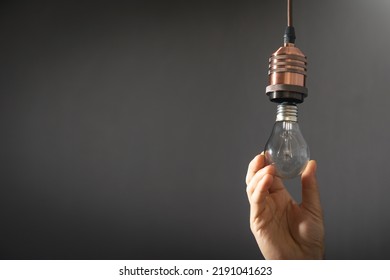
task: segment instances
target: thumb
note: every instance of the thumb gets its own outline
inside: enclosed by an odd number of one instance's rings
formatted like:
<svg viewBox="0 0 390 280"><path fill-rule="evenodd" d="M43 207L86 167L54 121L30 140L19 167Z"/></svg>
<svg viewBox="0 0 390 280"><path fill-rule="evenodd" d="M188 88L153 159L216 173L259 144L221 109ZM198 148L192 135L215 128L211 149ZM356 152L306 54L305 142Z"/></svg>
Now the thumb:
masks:
<svg viewBox="0 0 390 280"><path fill-rule="evenodd" d="M302 202L301 206L312 213L316 215L321 215L321 210L320 199L317 180L316 177L316 170L317 166L315 160L310 160L301 176L302 188Z"/></svg>

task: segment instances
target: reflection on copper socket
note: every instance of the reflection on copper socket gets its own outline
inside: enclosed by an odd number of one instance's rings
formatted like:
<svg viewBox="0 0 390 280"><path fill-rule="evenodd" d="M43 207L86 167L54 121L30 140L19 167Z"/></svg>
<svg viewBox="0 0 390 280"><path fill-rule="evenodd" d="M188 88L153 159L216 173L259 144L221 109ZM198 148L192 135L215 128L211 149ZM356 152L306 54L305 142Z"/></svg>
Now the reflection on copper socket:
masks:
<svg viewBox="0 0 390 280"><path fill-rule="evenodd" d="M307 95L306 80L307 60L305 55L292 43L288 43L281 47L274 53L272 55L269 60L269 69L268 73L269 77L269 84L266 89L266 92L272 101L279 102L294 102L301 103Z"/></svg>

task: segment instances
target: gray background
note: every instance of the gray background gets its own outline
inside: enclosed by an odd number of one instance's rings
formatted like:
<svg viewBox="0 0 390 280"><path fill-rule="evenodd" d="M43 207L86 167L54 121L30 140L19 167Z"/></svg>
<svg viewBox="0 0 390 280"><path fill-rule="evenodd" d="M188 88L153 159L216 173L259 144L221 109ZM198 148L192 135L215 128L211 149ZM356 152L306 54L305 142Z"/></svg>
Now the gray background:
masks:
<svg viewBox="0 0 390 280"><path fill-rule="evenodd" d="M268 56L281 45L285 24L285 1L209 1L168 1L49 1L1 2L0 11L0 258L8 259L249 259L262 257L249 230L248 206L244 180L248 163L263 147L270 134L275 117L276 107L265 95ZM311 149L312 158L317 160L326 229L326 255L328 259L390 259L390 248L389 129L390 1L337 0L327 1L297 0L294 6L297 45L309 58L309 96L299 109L301 129ZM288 182L290 191L299 199L299 181Z"/></svg>

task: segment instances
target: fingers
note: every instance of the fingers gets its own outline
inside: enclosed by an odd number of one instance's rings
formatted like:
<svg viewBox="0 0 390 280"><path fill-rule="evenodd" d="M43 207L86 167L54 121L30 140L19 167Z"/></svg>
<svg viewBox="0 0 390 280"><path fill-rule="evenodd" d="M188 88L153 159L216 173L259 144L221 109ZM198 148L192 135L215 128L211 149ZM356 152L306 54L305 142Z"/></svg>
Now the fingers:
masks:
<svg viewBox="0 0 390 280"><path fill-rule="evenodd" d="M248 169L246 177L246 184L248 185L252 178L256 173L258 171L264 167L265 165L265 158L263 153L262 153L258 155L249 163Z"/></svg>
<svg viewBox="0 0 390 280"><path fill-rule="evenodd" d="M302 185L302 206L306 209L313 213L320 215L321 211L320 199L317 181L316 178L316 163L314 160L310 160L301 177Z"/></svg>
<svg viewBox="0 0 390 280"><path fill-rule="evenodd" d="M251 205L251 215L264 211L266 198L269 194L269 190L273 184L275 172L274 166L265 166L265 159L263 153L255 157L250 163L248 168L248 172L246 177L247 187L247 191L248 199Z"/></svg>
<svg viewBox="0 0 390 280"><path fill-rule="evenodd" d="M275 177L273 183L270 189L269 188L269 193L274 193L285 190L285 187L283 183L282 179L276 176Z"/></svg>
<svg viewBox="0 0 390 280"><path fill-rule="evenodd" d="M269 194L268 190L272 186L274 178L274 176L270 174L266 173L261 179L258 183L253 193L249 198L251 211L250 212L250 218L252 222L254 221L255 217L263 219L264 218L262 214L266 206L266 199Z"/></svg>
<svg viewBox="0 0 390 280"><path fill-rule="evenodd" d="M269 193L268 191L272 185L274 179L273 175L266 173L258 183L250 198L251 203L255 205L252 206L258 205L256 206L261 208L262 209L257 209L257 211L262 211L265 206L265 200Z"/></svg>
<svg viewBox="0 0 390 280"><path fill-rule="evenodd" d="M261 169L262 170L257 171L255 175L253 175L247 186L247 190L248 198L250 198L255 190L258 186L258 185L265 175L269 174L270 175L273 177L275 173L275 171L274 166L267 166Z"/></svg>

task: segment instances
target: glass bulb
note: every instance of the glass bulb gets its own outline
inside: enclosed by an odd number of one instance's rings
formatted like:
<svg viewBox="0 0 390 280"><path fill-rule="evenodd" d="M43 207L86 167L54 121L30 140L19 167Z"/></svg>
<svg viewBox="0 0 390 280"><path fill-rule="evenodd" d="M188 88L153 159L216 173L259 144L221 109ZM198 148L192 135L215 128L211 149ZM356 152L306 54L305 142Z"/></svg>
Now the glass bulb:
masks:
<svg viewBox="0 0 390 280"><path fill-rule="evenodd" d="M295 104L283 103L278 105L277 110L277 117L270 137L266 144L264 153L267 165L272 164L275 166L277 175L283 179L290 179L299 176L305 168L310 158L309 148L301 133L297 120L297 107Z"/></svg>

